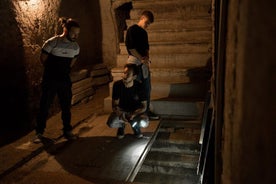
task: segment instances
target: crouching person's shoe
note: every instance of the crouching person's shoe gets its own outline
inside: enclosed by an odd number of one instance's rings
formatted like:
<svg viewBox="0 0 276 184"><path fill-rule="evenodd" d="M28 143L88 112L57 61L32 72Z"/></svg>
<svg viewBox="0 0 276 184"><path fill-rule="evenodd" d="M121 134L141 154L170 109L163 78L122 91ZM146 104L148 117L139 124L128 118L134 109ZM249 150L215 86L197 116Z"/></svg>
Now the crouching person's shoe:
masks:
<svg viewBox="0 0 276 184"><path fill-rule="evenodd" d="M150 120L159 120L160 118L160 117L151 111L147 111L149 112L147 114Z"/></svg>
<svg viewBox="0 0 276 184"><path fill-rule="evenodd" d="M123 134L122 135L118 134L117 137L118 139L122 139L126 136Z"/></svg>
<svg viewBox="0 0 276 184"><path fill-rule="evenodd" d="M143 138L143 134L141 133L137 133L139 134L135 134L135 137L139 139L142 138Z"/></svg>
<svg viewBox="0 0 276 184"><path fill-rule="evenodd" d="M68 140L76 140L77 139L77 135L73 134L72 131L65 131L63 135L64 135L64 137Z"/></svg>
<svg viewBox="0 0 276 184"><path fill-rule="evenodd" d="M136 138L142 138L143 137L143 133L142 135L140 128L138 124L135 125L137 126L133 126L132 124L132 127L134 134Z"/></svg>
<svg viewBox="0 0 276 184"><path fill-rule="evenodd" d="M124 122L121 126L121 127L118 128L117 133L117 138L119 139L123 139L125 136L124 132L125 126Z"/></svg>

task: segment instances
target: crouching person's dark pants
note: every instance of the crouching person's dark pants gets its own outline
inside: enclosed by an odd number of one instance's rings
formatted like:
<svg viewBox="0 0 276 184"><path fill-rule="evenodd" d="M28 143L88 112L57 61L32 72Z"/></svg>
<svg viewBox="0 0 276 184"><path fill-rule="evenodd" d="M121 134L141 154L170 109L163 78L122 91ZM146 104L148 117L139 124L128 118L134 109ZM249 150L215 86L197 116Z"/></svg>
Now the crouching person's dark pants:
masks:
<svg viewBox="0 0 276 184"><path fill-rule="evenodd" d="M109 117L107 123L108 126L112 128L118 128L118 130L117 134L119 135L123 135L124 133L125 125L125 121L114 112L112 112ZM137 116L132 120L128 119L131 117L127 114L131 114L126 112L125 115L126 120L128 120L127 122L130 124L135 135L137 135L141 134L140 126L140 122L139 122L141 118L145 116L144 114L141 114Z"/></svg>

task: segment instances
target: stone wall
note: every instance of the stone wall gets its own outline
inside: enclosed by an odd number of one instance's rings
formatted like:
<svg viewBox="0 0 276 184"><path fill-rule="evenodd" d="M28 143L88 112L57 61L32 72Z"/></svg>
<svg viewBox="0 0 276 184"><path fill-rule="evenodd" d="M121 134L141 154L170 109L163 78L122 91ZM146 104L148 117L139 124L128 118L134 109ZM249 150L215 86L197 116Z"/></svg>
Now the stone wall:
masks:
<svg viewBox="0 0 276 184"><path fill-rule="evenodd" d="M276 159L275 138L276 140L276 125L275 121L276 103L275 97L276 91L275 83L276 79L275 44L276 40L273 34L275 34L276 26L274 11L276 6L276 2L272 0L266 1L229 1L228 13L226 63L225 98L223 152L222 184L245 184L274 183L276 179L275 171Z"/></svg>
<svg viewBox="0 0 276 184"><path fill-rule="evenodd" d="M1 18L0 31L1 29L0 38L1 42L0 51L0 67L1 83L0 88L2 100L2 108L4 109L1 113L1 118L8 120L4 122L1 119L0 130L0 135L2 132L17 131L21 134L25 128L27 130L33 129L38 108L41 90L40 85L43 68L39 61L39 56L43 42L53 35L62 33L61 27L58 23L58 18L63 16L75 18L80 22L81 28L81 33L78 42L81 48L80 58L72 70L75 71L85 68L91 68L94 64L105 63L109 66L116 62L117 42L114 23L112 20L112 14L111 1L107 0L82 0L81 2L78 0L0 0L0 14ZM49 114L53 114L59 111L59 105L55 102Z"/></svg>

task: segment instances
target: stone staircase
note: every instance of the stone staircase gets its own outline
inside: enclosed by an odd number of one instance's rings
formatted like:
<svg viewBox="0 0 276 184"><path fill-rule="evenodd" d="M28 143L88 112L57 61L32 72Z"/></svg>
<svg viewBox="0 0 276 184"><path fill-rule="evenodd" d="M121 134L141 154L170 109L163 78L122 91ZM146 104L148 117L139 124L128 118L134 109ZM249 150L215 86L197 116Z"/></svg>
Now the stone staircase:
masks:
<svg viewBox="0 0 276 184"><path fill-rule="evenodd" d="M205 67L208 63L211 57L211 52L212 28L210 10L211 4L211 0L177 0L173 1L169 0L132 0L132 8L130 12L130 19L126 20L127 25L128 27L138 22L139 17L142 11L146 9L151 10L154 14L155 18L155 22L149 26L148 31L150 50L150 58L152 62L151 66L152 84L152 91L151 95L153 100L171 97L175 90L179 90L183 86L191 82L191 77L189 76L191 69ZM117 57L117 67L113 68L112 70L113 82L121 78L123 66L126 62L128 56L127 55L126 47L124 43L120 43L120 52ZM111 111L111 96L105 100L105 111ZM153 110L159 114L164 114L156 109ZM154 109L156 105L153 102ZM112 88L112 82L110 86Z"/></svg>
<svg viewBox="0 0 276 184"><path fill-rule="evenodd" d="M170 183L193 184L198 184L200 181L200 177L197 173L197 169L200 147L198 143L198 138L200 134L200 121L163 119L161 121L161 125L156 138L141 167L134 180L134 182L141 183L151 183L166 184Z"/></svg>
<svg viewBox="0 0 276 184"><path fill-rule="evenodd" d="M202 144L202 137L205 132L203 124L207 123L206 114L209 108L210 95L206 95L202 114L199 117L189 118L189 116L177 116L163 117L160 123L160 127L157 131L157 135L151 147L148 151L138 170L133 178L134 183L138 183L175 184L202 184L203 172L202 172L203 157L202 152L205 148Z"/></svg>
<svg viewBox="0 0 276 184"><path fill-rule="evenodd" d="M151 97L152 101L153 111L161 116L160 128L157 133L156 139L153 144L135 177L132 181L140 183L167 183L195 184L200 183L200 176L197 175L197 168L201 145L199 143L203 113L206 95L210 87L209 80L211 72L210 68L212 43L212 24L210 11L211 7L211 0L132 0L132 8L130 12L130 18L126 22L128 27L138 22L139 16L143 10L151 10L155 17L154 23L150 25L147 30L149 38L150 50L152 85ZM120 52L117 57L117 66L111 70L114 82L121 78L123 67L128 57L125 44L120 42ZM105 111L111 111L111 94L110 97L105 99ZM112 89L112 83L110 83L110 89Z"/></svg>

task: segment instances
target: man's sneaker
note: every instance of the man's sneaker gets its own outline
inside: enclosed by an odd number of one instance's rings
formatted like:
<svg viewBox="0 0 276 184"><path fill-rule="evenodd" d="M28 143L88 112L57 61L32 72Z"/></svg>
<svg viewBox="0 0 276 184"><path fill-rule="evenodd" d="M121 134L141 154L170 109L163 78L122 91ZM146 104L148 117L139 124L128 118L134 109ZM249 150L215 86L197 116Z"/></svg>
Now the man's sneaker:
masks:
<svg viewBox="0 0 276 184"><path fill-rule="evenodd" d="M68 140L76 140L77 138L77 136L70 131L66 131L65 133L64 131L64 137Z"/></svg>
<svg viewBox="0 0 276 184"><path fill-rule="evenodd" d="M42 142L43 135L39 133L38 134L37 133L33 139L33 143L36 143L37 144Z"/></svg>
<svg viewBox="0 0 276 184"><path fill-rule="evenodd" d="M143 134L141 133L139 134L135 134L135 137L138 138L143 138Z"/></svg>
<svg viewBox="0 0 276 184"><path fill-rule="evenodd" d="M125 137L124 133L123 135L117 135L118 140L119 139L123 139Z"/></svg>
<svg viewBox="0 0 276 184"><path fill-rule="evenodd" d="M151 111L147 111L149 112L147 114L150 120L158 120L160 117Z"/></svg>

